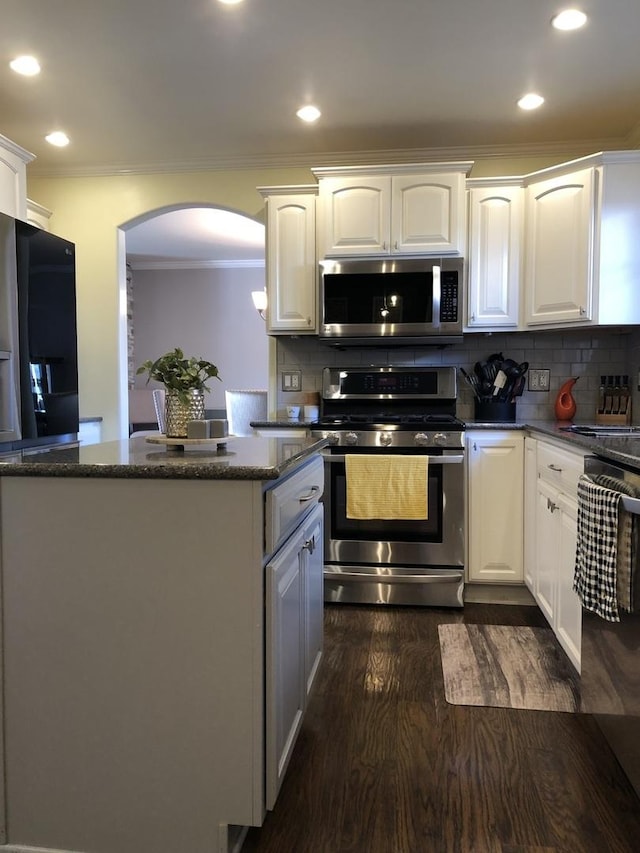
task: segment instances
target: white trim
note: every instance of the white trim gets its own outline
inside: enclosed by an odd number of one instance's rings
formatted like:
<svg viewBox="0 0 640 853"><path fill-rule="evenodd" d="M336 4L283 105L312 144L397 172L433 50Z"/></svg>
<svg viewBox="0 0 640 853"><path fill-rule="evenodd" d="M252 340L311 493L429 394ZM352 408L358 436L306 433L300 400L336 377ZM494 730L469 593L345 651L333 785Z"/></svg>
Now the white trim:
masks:
<svg viewBox="0 0 640 853"><path fill-rule="evenodd" d="M0 133L0 147L20 158L25 164L32 162L36 159L36 155L33 154L6 137Z"/></svg>
<svg viewBox="0 0 640 853"><path fill-rule="evenodd" d="M406 163L514 157L547 156L574 156L581 151L586 154L596 151L629 147L631 143L625 138L604 138L592 140L574 140L532 144L469 146L414 149L393 149L326 153L320 152L267 155L224 155L188 160L140 163L100 164L57 168L35 163L29 170L29 174L40 177L85 177L139 174L198 172L206 171L309 167L361 165L388 163Z"/></svg>
<svg viewBox="0 0 640 853"><path fill-rule="evenodd" d="M133 257L128 257L128 263L132 270L178 270L201 269L265 269L265 259L227 260L148 260L137 260Z"/></svg>
<svg viewBox="0 0 640 853"><path fill-rule="evenodd" d="M461 172L467 175L475 163L471 160L460 161L417 163L413 162L398 164L397 163L371 166L367 165L332 167L314 167L311 171L318 178L356 176L361 174L372 175L388 175L409 174L413 172L428 173L448 172L447 173Z"/></svg>

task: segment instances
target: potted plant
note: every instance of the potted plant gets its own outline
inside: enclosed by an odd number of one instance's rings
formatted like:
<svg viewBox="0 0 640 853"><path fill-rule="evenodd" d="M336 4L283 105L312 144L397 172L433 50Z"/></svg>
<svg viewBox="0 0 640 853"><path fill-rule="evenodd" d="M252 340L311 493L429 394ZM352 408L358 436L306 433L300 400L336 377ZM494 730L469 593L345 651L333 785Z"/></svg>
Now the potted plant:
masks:
<svg viewBox="0 0 640 853"><path fill-rule="evenodd" d="M180 348L176 348L154 360L148 359L137 369L137 374L147 373L147 383L152 379L161 383L165 389L165 429L167 437L185 437L187 433L187 424L189 420L204 419L204 392L210 390L206 384L210 378L219 378L217 366L202 358L186 357Z"/></svg>

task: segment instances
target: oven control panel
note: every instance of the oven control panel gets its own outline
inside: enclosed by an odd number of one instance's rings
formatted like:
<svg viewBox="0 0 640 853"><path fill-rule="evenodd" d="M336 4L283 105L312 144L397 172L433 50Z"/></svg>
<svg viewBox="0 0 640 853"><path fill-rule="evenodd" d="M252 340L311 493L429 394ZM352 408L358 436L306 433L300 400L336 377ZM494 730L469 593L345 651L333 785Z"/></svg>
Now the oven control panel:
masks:
<svg viewBox="0 0 640 853"><path fill-rule="evenodd" d="M414 448L449 448L460 449L464 447L464 432L455 431L437 432L420 431L415 432L387 429L389 430L312 430L312 436L327 439L330 447L394 448L398 450Z"/></svg>

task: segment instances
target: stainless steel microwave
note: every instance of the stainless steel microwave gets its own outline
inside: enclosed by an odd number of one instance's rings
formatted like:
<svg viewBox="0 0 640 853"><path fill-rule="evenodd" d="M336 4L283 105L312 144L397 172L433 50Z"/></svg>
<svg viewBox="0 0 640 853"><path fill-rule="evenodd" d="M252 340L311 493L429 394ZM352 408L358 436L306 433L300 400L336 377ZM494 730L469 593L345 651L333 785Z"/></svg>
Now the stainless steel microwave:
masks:
<svg viewBox="0 0 640 853"><path fill-rule="evenodd" d="M441 344L462 341L462 322L464 279L464 260L460 258L439 258L407 259L386 257L366 260L362 259L324 260L320 262L320 304L321 318L319 337L322 342L342 346L350 345Z"/></svg>

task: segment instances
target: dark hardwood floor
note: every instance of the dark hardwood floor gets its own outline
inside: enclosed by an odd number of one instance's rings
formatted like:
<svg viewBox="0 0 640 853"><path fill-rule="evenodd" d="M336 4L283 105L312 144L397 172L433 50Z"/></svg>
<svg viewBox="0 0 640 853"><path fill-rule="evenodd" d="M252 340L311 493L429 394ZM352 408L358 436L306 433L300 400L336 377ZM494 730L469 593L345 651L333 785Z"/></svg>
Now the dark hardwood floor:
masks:
<svg viewBox="0 0 640 853"><path fill-rule="evenodd" d="M328 605L325 612L325 652L304 725L274 811L268 814L262 828L250 830L242 853L629 853L640 850L640 802L590 715L448 705L445 701L437 629L440 622L546 625L536 606L467 604L464 611L426 608L386 608Z"/></svg>

